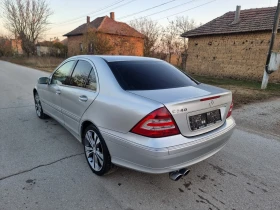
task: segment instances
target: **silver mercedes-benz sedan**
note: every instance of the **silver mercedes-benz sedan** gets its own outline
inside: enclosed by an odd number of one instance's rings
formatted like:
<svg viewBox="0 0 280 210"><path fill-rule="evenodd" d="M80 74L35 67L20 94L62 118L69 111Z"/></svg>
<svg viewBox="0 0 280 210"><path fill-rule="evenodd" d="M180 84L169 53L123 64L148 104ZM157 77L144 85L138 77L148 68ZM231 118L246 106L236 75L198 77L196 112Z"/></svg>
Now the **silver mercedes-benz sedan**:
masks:
<svg viewBox="0 0 280 210"><path fill-rule="evenodd" d="M231 92L227 90L200 83L164 61L152 58L128 56L101 56L83 55L69 58L59 65L55 71L48 77L39 78L38 82L33 91L37 116L43 119L49 116L58 121L78 139L84 146L85 156L90 167L95 174L102 175L109 172L113 165L121 166L148 173L165 173L170 172L170 179L177 180L189 172L187 167L206 159L218 152L228 141L235 126L235 122L231 115L233 106Z"/></svg>

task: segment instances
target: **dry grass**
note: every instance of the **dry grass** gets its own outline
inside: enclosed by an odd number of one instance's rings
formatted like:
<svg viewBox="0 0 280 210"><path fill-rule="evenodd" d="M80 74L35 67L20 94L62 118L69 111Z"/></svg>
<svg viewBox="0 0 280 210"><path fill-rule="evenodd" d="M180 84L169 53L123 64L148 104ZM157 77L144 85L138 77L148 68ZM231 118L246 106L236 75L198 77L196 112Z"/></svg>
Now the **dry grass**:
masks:
<svg viewBox="0 0 280 210"><path fill-rule="evenodd" d="M265 91L260 89L261 85L261 82L249 81L236 80L224 78L224 79L208 77L204 76L192 76L196 79L201 82L212 85L231 90L233 94L233 98L235 107L239 107L243 105L256 102L260 102L262 101L280 97L280 84L270 83Z"/></svg>
<svg viewBox="0 0 280 210"><path fill-rule="evenodd" d="M47 57L28 57L30 58L24 57L7 57L3 58L3 56L1 59L9 62L14 63L25 66L29 67L46 71L51 72L64 60L63 58Z"/></svg>

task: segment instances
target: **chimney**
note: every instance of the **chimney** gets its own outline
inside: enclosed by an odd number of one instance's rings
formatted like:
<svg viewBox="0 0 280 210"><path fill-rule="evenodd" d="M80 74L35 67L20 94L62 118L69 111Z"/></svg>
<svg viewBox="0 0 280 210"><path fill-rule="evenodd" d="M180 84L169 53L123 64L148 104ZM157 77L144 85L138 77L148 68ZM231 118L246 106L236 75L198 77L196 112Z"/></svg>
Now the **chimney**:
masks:
<svg viewBox="0 0 280 210"><path fill-rule="evenodd" d="M110 12L110 18L114 20L115 20L115 13L114 12Z"/></svg>
<svg viewBox="0 0 280 210"><path fill-rule="evenodd" d="M240 22L240 14L241 6L237 5L236 8L234 21L230 24L235 24Z"/></svg>
<svg viewBox="0 0 280 210"><path fill-rule="evenodd" d="M90 16L87 16L86 19L87 23L90 23Z"/></svg>

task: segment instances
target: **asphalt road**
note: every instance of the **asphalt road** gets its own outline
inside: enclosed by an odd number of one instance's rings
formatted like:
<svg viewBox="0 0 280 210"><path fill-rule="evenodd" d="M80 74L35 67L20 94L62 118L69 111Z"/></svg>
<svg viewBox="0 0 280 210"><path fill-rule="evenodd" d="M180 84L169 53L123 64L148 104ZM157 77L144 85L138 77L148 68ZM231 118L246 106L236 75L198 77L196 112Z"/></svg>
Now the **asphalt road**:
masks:
<svg viewBox="0 0 280 210"><path fill-rule="evenodd" d="M41 120L35 115L32 93L32 89L38 77L48 75L43 72L0 61L0 206L0 210L33 209L124 209L128 210L137 209L205 209L209 210L228 209L280 209L280 136L273 130L280 131L280 127L267 131L267 125L261 126L259 119L270 117L276 126L280 118L274 119L280 106L280 100L262 103L262 106L272 108L268 109L261 109L261 113L269 112L258 116L250 107L234 111L237 121L242 126L238 126L227 146L214 156L200 163L190 167L190 174L177 182L170 181L167 174L157 175L150 175L122 168L104 177L96 177L89 168L84 157L82 145L54 120ZM275 112L269 113L271 109Z"/></svg>

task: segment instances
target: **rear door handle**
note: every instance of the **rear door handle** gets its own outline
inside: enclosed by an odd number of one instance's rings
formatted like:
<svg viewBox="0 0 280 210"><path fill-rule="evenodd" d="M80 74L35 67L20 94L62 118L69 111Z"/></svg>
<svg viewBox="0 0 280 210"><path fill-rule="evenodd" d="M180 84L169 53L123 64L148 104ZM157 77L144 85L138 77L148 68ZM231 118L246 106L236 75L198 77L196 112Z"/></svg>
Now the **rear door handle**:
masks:
<svg viewBox="0 0 280 210"><path fill-rule="evenodd" d="M56 94L59 95L61 94L61 90L56 90Z"/></svg>
<svg viewBox="0 0 280 210"><path fill-rule="evenodd" d="M88 100L87 96L83 95L82 95L80 96L79 97L79 101L86 102Z"/></svg>

